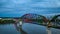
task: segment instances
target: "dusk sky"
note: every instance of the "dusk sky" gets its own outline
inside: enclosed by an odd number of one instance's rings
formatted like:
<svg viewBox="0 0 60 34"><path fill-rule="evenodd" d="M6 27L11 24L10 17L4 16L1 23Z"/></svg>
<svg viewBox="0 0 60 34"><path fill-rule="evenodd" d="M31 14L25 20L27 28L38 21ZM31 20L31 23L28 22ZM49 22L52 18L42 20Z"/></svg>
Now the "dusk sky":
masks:
<svg viewBox="0 0 60 34"><path fill-rule="evenodd" d="M29 13L44 14L60 14L60 0L0 0L0 17L18 17L24 14Z"/></svg>

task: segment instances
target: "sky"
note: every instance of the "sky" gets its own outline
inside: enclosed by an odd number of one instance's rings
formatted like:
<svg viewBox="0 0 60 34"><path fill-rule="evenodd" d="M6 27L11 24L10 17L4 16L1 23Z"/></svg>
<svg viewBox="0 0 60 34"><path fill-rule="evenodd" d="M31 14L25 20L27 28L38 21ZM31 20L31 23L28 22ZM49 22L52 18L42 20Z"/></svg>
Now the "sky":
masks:
<svg viewBox="0 0 60 34"><path fill-rule="evenodd" d="M48 15L51 14L51 15L54 14L52 15L56 14L60 14L60 0L0 0L0 17L19 17L27 13L32 13L41 14L45 14L43 15L48 14Z"/></svg>

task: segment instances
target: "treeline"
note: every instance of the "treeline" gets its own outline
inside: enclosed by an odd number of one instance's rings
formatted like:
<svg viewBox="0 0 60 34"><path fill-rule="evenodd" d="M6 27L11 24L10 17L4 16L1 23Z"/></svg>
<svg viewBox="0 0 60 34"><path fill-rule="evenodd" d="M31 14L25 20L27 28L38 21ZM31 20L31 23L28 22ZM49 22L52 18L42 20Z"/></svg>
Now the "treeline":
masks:
<svg viewBox="0 0 60 34"><path fill-rule="evenodd" d="M0 23L1 24L7 24L14 23L16 21L10 20L2 20L1 18Z"/></svg>

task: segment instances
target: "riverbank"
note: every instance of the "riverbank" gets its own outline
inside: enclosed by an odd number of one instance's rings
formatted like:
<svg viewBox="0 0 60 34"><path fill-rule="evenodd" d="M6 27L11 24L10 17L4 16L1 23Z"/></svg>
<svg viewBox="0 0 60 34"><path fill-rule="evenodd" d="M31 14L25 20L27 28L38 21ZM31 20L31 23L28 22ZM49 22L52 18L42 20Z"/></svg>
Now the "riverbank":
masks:
<svg viewBox="0 0 60 34"><path fill-rule="evenodd" d="M0 24L7 24L14 23L16 21L10 20L0 20Z"/></svg>

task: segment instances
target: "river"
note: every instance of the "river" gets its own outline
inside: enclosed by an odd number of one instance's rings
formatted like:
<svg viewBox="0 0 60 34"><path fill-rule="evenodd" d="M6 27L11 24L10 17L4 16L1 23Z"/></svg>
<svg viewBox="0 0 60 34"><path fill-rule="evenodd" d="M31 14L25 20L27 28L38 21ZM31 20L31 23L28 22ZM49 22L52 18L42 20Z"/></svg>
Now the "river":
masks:
<svg viewBox="0 0 60 34"><path fill-rule="evenodd" d="M48 34L47 31L48 29L44 26L34 24L24 23L22 27L23 31L22 30L22 34L24 30L27 34ZM0 34L21 34L21 31L17 31L17 30L14 24L0 24ZM60 30L58 29L51 28L51 30L50 28L51 34L60 34Z"/></svg>

